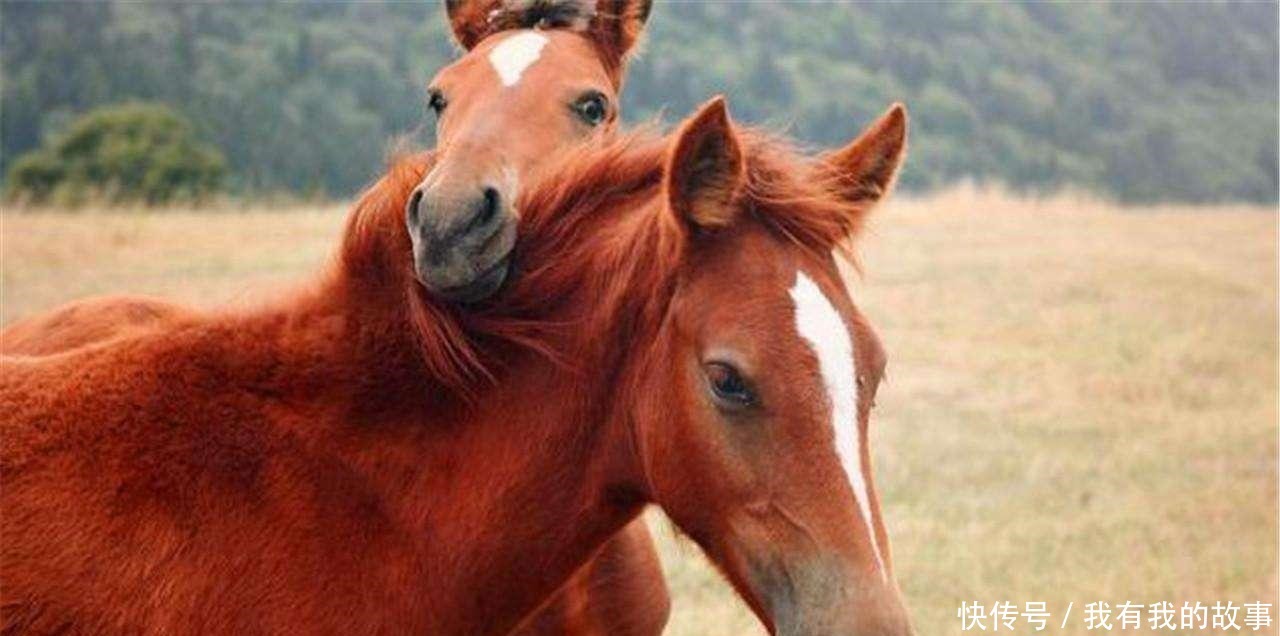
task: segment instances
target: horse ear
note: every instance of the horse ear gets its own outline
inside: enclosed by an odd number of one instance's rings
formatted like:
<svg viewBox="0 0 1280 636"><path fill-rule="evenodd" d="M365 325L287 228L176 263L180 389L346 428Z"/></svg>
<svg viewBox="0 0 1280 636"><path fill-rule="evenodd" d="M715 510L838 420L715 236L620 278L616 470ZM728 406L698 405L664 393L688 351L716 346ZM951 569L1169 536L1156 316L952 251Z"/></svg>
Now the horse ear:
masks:
<svg viewBox="0 0 1280 636"><path fill-rule="evenodd" d="M906 146L907 116L905 107L900 103L895 103L889 110L868 127L851 143L825 157L823 166L841 196L864 210L882 199L891 188L899 170Z"/></svg>
<svg viewBox="0 0 1280 636"><path fill-rule="evenodd" d="M501 8L502 0L445 0L445 8L455 40L465 49L470 50L492 32L491 19L493 12Z"/></svg>
<svg viewBox="0 0 1280 636"><path fill-rule="evenodd" d="M676 134L667 162L664 187L670 209L686 224L695 228L710 229L727 226L733 222L735 213L734 201L745 180L745 165L740 143L728 117L724 97L717 96L706 103L691 117L683 123Z"/></svg>
<svg viewBox="0 0 1280 636"><path fill-rule="evenodd" d="M595 11L590 28L591 34L612 65L617 68L619 77L629 55L639 40L652 7L652 0L597 0Z"/></svg>
<svg viewBox="0 0 1280 636"><path fill-rule="evenodd" d="M609 65L619 78L627 57L638 41L651 10L652 0L445 0L445 7L455 39L468 51L490 34L502 30L516 28L561 28L585 33L595 41Z"/></svg>

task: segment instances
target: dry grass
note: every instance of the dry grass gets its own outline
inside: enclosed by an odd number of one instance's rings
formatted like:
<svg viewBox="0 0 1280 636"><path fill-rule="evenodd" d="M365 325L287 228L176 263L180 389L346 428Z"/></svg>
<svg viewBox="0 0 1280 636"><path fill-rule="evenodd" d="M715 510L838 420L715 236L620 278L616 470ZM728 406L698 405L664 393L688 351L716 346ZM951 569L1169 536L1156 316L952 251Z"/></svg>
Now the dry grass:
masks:
<svg viewBox="0 0 1280 636"><path fill-rule="evenodd" d="M1277 217L1274 210L1159 208L1125 212L1085 199L1019 200L998 194L962 189L927 199L899 201L881 210L863 245L867 275L854 292L883 335L892 362L873 425L873 447L900 578L921 634L957 633L955 610L961 600L1047 601L1055 614L1076 603L1067 633L1084 633L1080 607L1089 601L1277 601ZM5 214L0 232L3 322L11 321L86 294L122 291L159 294L197 303L219 302L296 277L320 263L340 228L341 208L312 212L180 212L172 214ZM677 541L655 515L675 602L670 634L758 634L754 621L687 542Z"/></svg>

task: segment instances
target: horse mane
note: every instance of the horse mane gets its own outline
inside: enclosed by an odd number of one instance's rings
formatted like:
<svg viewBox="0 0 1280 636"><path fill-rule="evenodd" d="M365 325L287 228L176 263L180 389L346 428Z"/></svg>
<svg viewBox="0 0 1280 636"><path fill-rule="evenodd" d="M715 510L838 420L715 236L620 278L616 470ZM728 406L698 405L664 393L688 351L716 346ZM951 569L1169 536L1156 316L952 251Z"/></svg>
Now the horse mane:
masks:
<svg viewBox="0 0 1280 636"><path fill-rule="evenodd" d="M344 280L348 288L382 291L399 311L394 313L391 329L408 328L419 346L421 360L428 374L446 388L466 397L480 378L492 381L472 340L463 330L455 308L432 300L415 278L410 255L412 251L404 220L404 209L411 194L435 163L435 152L428 151L391 157L386 174L360 194L348 218L338 256L335 275Z"/></svg>
<svg viewBox="0 0 1280 636"><path fill-rule="evenodd" d="M503 0L487 17L490 25L494 32L506 30L539 28L544 29L564 29L576 31L585 31L596 14L595 3L587 0Z"/></svg>
<svg viewBox="0 0 1280 636"><path fill-rule="evenodd" d="M403 219L403 207L434 161L432 153L409 155L393 161L386 174L360 197L348 221L340 257L341 269L355 284L395 290L404 312L401 318L419 343L423 365L434 379L460 395L472 397L481 385L496 382L502 362L501 351L512 346L568 366L583 344L581 336L623 329L641 339L660 326L684 259L686 226L665 207L663 176L671 139L648 126L566 152L522 193L517 204L521 217L511 280L494 298L460 309L431 298L413 275L410 245ZM806 156L777 136L753 128L737 129L747 164L745 187L740 192L742 210L778 237L816 255L837 251L852 260L848 239L860 233L867 210L839 195L845 184L821 170L820 158Z"/></svg>
<svg viewBox="0 0 1280 636"><path fill-rule="evenodd" d="M746 128L740 131L747 168L746 196L754 218L777 234L802 249L821 256L834 252L858 269L859 264L852 245L864 232L866 220L876 199L851 200L847 195L849 185L846 175L826 169L826 155L807 155L786 139L759 129Z"/></svg>
<svg viewBox="0 0 1280 636"><path fill-rule="evenodd" d="M671 273L682 265L685 225L666 208L662 181L672 137L656 135L650 125L631 132L613 136L602 145L570 151L523 192L518 205L522 215L517 255L527 267L496 302L507 308L522 302L545 308L546 299L560 297L584 275L572 275L584 265L648 260L646 268ZM757 128L736 127L746 163L746 180L737 202L751 219L758 222L780 239L820 256L835 252L853 262L852 240L861 235L871 205L848 200L844 176L825 171L822 156L808 156L782 137ZM588 281L607 286L613 282L595 272L587 272ZM626 280L633 289L637 280Z"/></svg>

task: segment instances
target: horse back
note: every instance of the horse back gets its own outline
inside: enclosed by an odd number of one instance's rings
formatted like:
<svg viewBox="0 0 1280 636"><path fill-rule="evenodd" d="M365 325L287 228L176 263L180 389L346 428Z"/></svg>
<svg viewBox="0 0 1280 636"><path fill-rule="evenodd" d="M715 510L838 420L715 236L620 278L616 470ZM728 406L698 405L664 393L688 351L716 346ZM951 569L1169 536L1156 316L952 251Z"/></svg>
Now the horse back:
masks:
<svg viewBox="0 0 1280 636"><path fill-rule="evenodd" d="M41 356L65 352L164 325L173 324L191 316L192 312L178 305L159 299L135 296L109 296L75 301L51 311L18 322L0 331L0 354L13 355Z"/></svg>
<svg viewBox="0 0 1280 636"><path fill-rule="evenodd" d="M269 377L271 353L249 354L237 331L184 322L180 311L147 314L154 327L143 334L45 356L13 356L0 359L0 537L0 633L49 634L106 633L185 634L210 633L380 633L386 625L423 625L422 595L401 594L406 581L420 581L415 555L375 490L313 440L300 439L308 429L335 419L329 410L294 411L275 394L264 392L254 376ZM410 605L397 604L396 598L416 599ZM158 326L178 316L178 326Z"/></svg>

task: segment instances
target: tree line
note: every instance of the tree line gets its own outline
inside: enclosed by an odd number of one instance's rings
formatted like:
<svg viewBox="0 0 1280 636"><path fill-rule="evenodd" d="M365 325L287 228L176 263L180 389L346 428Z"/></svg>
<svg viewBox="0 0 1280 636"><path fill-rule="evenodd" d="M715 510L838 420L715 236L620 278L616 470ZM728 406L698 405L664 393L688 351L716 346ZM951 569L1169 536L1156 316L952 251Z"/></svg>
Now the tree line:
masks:
<svg viewBox="0 0 1280 636"><path fill-rule="evenodd" d="M1078 186L1129 201L1277 201L1277 3L812 3L658 2L651 16L645 50L632 65L623 96L627 119L678 118L714 93L726 93L736 119L780 128L819 148L848 138L892 101L905 101L912 115L912 145L901 183L908 189L934 188L962 179L998 182L1028 192ZM437 2L163 3L134 2L54 3L9 1L0 6L3 93L0 97L0 167L6 175L17 156L64 136L74 119L98 106L137 101L165 103L191 122L196 136L222 152L228 186L244 194L279 191L348 197L378 173L390 143L432 143L423 89L434 71L458 55Z"/></svg>

